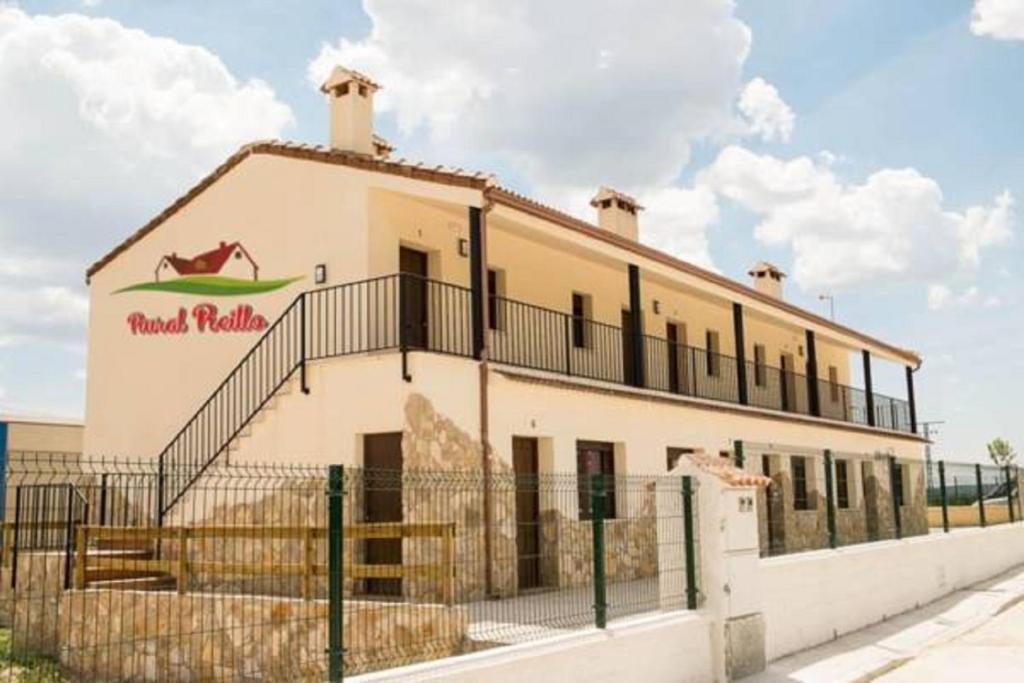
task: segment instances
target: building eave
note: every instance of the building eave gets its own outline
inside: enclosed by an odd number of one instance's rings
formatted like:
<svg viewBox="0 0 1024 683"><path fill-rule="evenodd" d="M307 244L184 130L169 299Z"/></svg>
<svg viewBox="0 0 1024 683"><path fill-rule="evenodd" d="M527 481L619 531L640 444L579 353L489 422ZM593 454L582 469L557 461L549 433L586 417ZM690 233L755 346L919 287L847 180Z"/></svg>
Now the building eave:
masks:
<svg viewBox="0 0 1024 683"><path fill-rule="evenodd" d="M524 196L500 187L487 189L488 197L497 204L546 220L631 252L722 287L731 291L793 315L815 325L855 339L902 359L918 369L922 362L921 357L913 351L901 348L817 315L802 308L759 292L743 284L635 241L623 237Z"/></svg>

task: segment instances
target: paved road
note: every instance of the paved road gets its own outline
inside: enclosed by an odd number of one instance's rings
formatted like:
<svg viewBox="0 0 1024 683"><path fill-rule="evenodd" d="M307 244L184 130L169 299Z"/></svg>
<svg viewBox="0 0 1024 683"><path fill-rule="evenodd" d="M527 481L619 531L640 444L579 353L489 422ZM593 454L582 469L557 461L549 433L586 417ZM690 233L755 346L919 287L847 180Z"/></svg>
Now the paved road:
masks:
<svg viewBox="0 0 1024 683"><path fill-rule="evenodd" d="M999 577L956 592L936 602L816 647L773 662L765 672L746 679L742 683L910 683L983 682L1024 681L1024 567L1020 567Z"/></svg>
<svg viewBox="0 0 1024 683"><path fill-rule="evenodd" d="M1019 602L976 629L958 637L950 642L926 650L909 662L887 674L875 679L879 683L917 683L923 681L930 683L963 683L967 681L1024 681L1024 602Z"/></svg>

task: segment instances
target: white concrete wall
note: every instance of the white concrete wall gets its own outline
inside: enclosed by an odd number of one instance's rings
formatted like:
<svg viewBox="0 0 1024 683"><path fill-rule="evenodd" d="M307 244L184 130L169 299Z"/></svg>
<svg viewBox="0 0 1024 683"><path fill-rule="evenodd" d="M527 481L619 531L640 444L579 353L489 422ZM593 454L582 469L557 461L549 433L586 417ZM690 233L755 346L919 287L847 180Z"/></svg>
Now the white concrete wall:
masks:
<svg viewBox="0 0 1024 683"><path fill-rule="evenodd" d="M691 613L670 613L612 622L605 631L592 629L554 638L502 648L345 679L354 682L365 683L389 681L445 681L449 683L463 683L517 681L602 682L643 681L647 683L702 683L713 680L711 657L710 622L706 617Z"/></svg>
<svg viewBox="0 0 1024 683"><path fill-rule="evenodd" d="M766 648L769 661L819 644L935 600L954 591L991 577L1024 562L1024 523L996 527L957 530L898 541L888 541L761 560L761 582L766 629Z"/></svg>

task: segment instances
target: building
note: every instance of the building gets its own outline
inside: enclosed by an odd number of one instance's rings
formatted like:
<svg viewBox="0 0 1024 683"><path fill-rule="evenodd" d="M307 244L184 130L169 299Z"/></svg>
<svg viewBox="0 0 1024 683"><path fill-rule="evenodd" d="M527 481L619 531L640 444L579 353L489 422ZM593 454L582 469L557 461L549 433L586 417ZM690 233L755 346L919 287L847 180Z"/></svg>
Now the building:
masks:
<svg viewBox="0 0 1024 683"><path fill-rule="evenodd" d="M160 458L168 473L157 514L168 515L208 464L261 460L348 464L367 468L465 470L488 476L560 472L585 474L664 473L681 453L741 454L745 468L768 474L778 485L762 500L765 550L821 547L826 487L839 497L840 529L863 540L890 534L879 521L891 500L905 507L904 533L924 533L924 443L916 424L912 379L922 360L917 354L787 303L779 268L760 262L747 286L643 245L637 238L642 207L626 194L602 187L593 198L597 223L584 222L502 187L489 175L392 159L390 145L373 134L373 97L379 86L364 75L338 67L323 86L331 108L329 147L270 141L247 144L174 203L89 268L90 314L85 453ZM172 255L205 249L212 235L251 264L252 278L236 273L227 282L189 279ZM482 501L486 514L558 520L533 543L548 542L586 514L583 504L548 509L546 502ZM881 362L905 371L907 396L896 399L874 391L871 371ZM363 512L370 521L414 520L416 512L399 492ZM854 366L862 368L865 387L851 387ZM165 263L180 277L165 281L159 274ZM824 471L826 449L836 465Z"/></svg>
<svg viewBox="0 0 1024 683"><path fill-rule="evenodd" d="M22 479L18 474L25 466L26 462L60 461L62 467L68 464L72 465L82 452L84 428L82 421L44 417L0 414L0 472L5 473L0 479L0 522L13 520L14 505L13 494L8 495L8 489L18 486ZM34 479L35 484L46 480L42 475ZM39 469L45 472L45 466L41 465Z"/></svg>

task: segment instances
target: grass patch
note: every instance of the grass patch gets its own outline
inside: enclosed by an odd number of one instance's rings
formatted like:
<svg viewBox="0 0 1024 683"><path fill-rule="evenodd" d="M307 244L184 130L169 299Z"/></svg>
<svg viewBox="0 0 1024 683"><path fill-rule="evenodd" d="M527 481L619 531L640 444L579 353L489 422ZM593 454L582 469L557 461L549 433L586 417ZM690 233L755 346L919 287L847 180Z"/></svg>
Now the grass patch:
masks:
<svg viewBox="0 0 1024 683"><path fill-rule="evenodd" d="M210 275L188 276L161 282L144 282L120 289L113 293L137 291L155 291L204 296L240 296L264 293L279 289L300 280L302 276L269 280L248 280Z"/></svg>
<svg viewBox="0 0 1024 683"><path fill-rule="evenodd" d="M15 681L19 683L63 683L70 680L62 675L57 662L46 657L34 655L17 655L12 652L12 636L10 628L0 629L0 680L7 681Z"/></svg>

